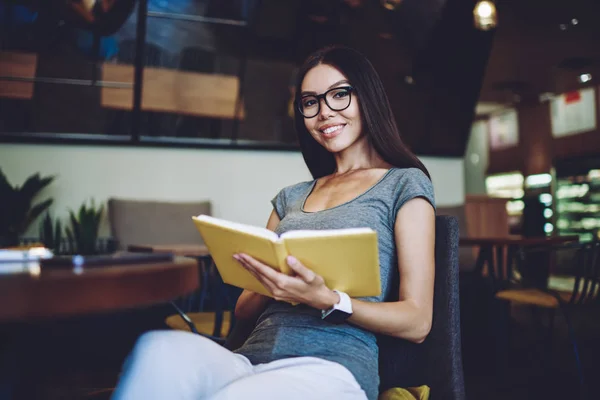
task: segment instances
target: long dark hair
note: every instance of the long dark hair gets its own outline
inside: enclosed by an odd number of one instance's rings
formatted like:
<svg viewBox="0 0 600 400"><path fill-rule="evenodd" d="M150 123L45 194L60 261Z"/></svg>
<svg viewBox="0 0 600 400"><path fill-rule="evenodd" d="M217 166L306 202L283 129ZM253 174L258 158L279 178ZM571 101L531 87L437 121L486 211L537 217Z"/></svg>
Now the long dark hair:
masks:
<svg viewBox="0 0 600 400"><path fill-rule="evenodd" d="M320 64L330 65L340 71L349 81L356 90L357 95L360 99L359 106L363 129L366 133L368 139L379 155L388 163L399 168L407 168L414 167L420 169L429 177L429 173L423 164L402 141L383 85L375 69L366 57L354 49L341 46L330 46L317 51L310 56L299 69L296 84L296 95L294 111L295 126L304 159L314 179L329 175L335 172L336 166L334 155L317 143L305 127L304 118L300 113L297 106L300 102L301 86L305 76L311 69Z"/></svg>

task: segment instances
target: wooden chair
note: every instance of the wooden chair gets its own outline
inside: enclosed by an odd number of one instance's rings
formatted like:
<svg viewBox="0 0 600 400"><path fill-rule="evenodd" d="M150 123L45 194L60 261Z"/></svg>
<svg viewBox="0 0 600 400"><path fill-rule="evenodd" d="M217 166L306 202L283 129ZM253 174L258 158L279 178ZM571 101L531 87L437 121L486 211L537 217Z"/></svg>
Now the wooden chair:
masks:
<svg viewBox="0 0 600 400"><path fill-rule="evenodd" d="M202 239L191 220L191 216L202 214L211 215L212 206L209 201L183 202L170 202L166 201L111 198L108 202L108 211L112 236L116 239L121 250L125 250L131 245L173 245L202 244ZM215 269L211 267L213 261L208 257L198 257L201 280L201 290L172 303L175 313L165 318L165 323L173 329L192 330L215 339L225 336L231 323L231 313L223 314L224 307L217 304L214 310L206 311L206 297L220 298L220 288L223 284Z"/></svg>
<svg viewBox="0 0 600 400"><path fill-rule="evenodd" d="M559 245L551 249L552 252L572 250L574 254L572 287L567 290L554 290L546 288L509 288L497 291L495 298L511 303L527 305L537 308L549 310L549 322L547 336L547 354L551 355L552 337L555 315L555 310L559 310L564 317L567 325L569 339L573 352L579 382L580 398L587 399L587 391L576 338L572 323L572 312L577 307L598 304L600 288L600 242L596 242ZM540 251L548 251L546 248Z"/></svg>
<svg viewBox="0 0 600 400"><path fill-rule="evenodd" d="M220 328L218 326L216 313L208 312L185 313L182 309L181 312L171 315L165 319L166 325L175 330L182 330L208 336L212 339L217 338L219 342L224 339L229 334L231 327L232 311L224 311Z"/></svg>
<svg viewBox="0 0 600 400"><path fill-rule="evenodd" d="M212 300L211 311L195 311L184 310L173 302L173 305L178 313L168 316L165 321L166 325L173 329L189 331L206 337L218 343L225 344L225 339L230 333L235 323L235 319L233 311L238 298L242 290L231 286L224 283L220 275L216 269L210 257L204 263L202 274L202 284L205 289L201 294L199 309L205 310L205 298L209 296Z"/></svg>
<svg viewBox="0 0 600 400"><path fill-rule="evenodd" d="M202 239L191 220L191 216L201 214L212 215L212 204L207 200L184 202L177 202L149 199L113 198L108 199L108 215L110 224L111 234L118 242L119 250L125 250L131 245L162 245L203 244Z"/></svg>

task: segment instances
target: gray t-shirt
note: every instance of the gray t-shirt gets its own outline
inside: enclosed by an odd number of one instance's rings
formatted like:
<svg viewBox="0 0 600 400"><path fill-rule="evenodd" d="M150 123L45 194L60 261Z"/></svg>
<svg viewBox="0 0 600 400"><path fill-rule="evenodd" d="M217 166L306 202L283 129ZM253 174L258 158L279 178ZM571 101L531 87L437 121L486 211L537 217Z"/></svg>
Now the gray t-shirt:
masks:
<svg viewBox="0 0 600 400"><path fill-rule="evenodd" d="M394 277L398 275L396 248L394 237L394 225L398 211L405 202L417 197L425 198L435 207L433 188L431 182L421 170L414 168L406 169L392 168L372 187L354 199L335 207L317 212L304 212L305 201L314 188L316 181L304 182L282 189L272 201L274 207L281 221L276 229L276 233L281 234L289 230L308 229L316 230L367 227L374 229L378 235L379 253L382 293L379 297L365 297L360 300L376 302L385 301L394 296L391 292ZM293 306L284 302L271 301L258 320L255 329L242 347L235 351L246 356L254 364L265 363L284 358L304 356L317 357L339 363L351 371L370 400L377 400L379 383L378 366L378 349L375 335L371 332L348 323L337 325L322 320L320 311L305 305Z"/></svg>

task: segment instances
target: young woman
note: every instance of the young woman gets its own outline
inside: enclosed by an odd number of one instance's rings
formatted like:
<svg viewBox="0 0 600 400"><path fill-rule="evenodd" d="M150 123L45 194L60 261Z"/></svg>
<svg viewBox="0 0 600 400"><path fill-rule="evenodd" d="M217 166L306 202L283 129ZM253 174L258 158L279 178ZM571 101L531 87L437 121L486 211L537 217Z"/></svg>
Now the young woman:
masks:
<svg viewBox="0 0 600 400"><path fill-rule="evenodd" d="M316 52L305 62L298 74L295 122L304 158L314 180L286 187L272 200L273 210L266 227L279 233L295 229L325 229L369 227L378 232L382 293L379 297L353 298L326 286L322 278L290 257L287 264L297 273L293 276L283 275L245 254L233 256L272 293L274 299L245 290L237 302L235 313L239 319L257 320L255 328L242 347L232 352L198 335L173 331L149 333L140 338L126 365L114 397L118 399L156 398L183 399L376 399L378 395L378 350L375 333L389 335L420 343L429 334L433 308L435 215L433 190L427 170L402 142L382 83L369 61L357 51L343 47L329 47Z"/></svg>

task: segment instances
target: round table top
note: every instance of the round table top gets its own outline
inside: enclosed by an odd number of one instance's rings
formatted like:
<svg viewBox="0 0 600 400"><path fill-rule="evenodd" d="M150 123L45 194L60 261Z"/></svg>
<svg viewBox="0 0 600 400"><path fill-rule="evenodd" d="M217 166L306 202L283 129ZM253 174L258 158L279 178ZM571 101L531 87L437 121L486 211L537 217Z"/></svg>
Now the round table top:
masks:
<svg viewBox="0 0 600 400"><path fill-rule="evenodd" d="M560 244L564 243L575 242L579 240L578 236L563 236L541 237L528 237L517 235L509 235L511 236L491 237L470 237L460 238L459 245L469 246L502 245L520 245L525 246L548 245Z"/></svg>
<svg viewBox="0 0 600 400"><path fill-rule="evenodd" d="M196 290L199 286L198 265L196 259L176 257L171 260L136 264L94 267L88 267L77 273L71 268L39 267L39 263L29 263L23 272L0 273L0 322L13 321L39 317L48 318L72 315L79 315L103 311L112 311L154 304L171 300Z"/></svg>

